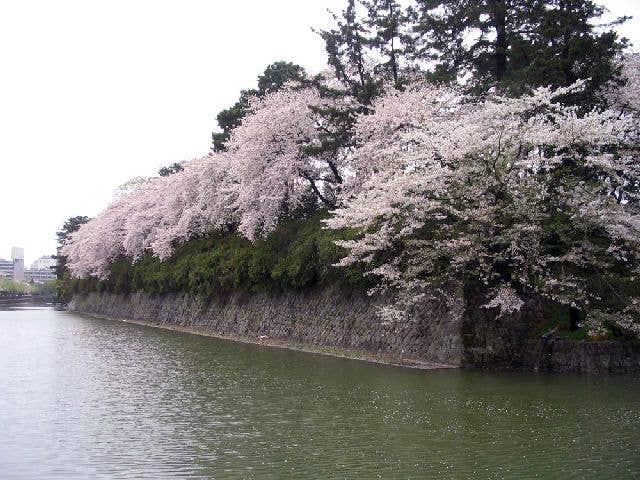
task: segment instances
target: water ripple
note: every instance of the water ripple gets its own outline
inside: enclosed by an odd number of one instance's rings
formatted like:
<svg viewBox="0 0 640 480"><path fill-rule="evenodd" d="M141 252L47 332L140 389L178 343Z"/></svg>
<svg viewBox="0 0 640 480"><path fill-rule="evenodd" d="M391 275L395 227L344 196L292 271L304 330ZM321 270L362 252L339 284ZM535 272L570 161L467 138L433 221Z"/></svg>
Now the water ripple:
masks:
<svg viewBox="0 0 640 480"><path fill-rule="evenodd" d="M278 479L422 479L426 478L533 479L638 478L640 474L640 379L624 377L601 378L445 371L414 371L246 345L115 322L96 320L50 310L0 311L0 478L42 478L61 479L90 478L130 479L151 478Z"/></svg>

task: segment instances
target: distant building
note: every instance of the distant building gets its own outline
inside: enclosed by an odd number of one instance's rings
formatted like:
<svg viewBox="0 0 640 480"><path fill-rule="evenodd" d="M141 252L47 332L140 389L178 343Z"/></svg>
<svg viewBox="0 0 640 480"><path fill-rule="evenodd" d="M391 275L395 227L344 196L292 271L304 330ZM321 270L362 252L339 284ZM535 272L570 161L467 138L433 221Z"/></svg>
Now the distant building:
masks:
<svg viewBox="0 0 640 480"><path fill-rule="evenodd" d="M37 259L31 264L30 269L33 270L42 270L55 268L57 264L57 261L55 257L51 255L42 256Z"/></svg>
<svg viewBox="0 0 640 480"><path fill-rule="evenodd" d="M41 284L55 279L57 274L51 269L27 269L24 273L24 277L26 282L31 283L36 283Z"/></svg>
<svg viewBox="0 0 640 480"><path fill-rule="evenodd" d="M24 282L24 249L19 247L12 247L11 255L13 262L13 280L17 282Z"/></svg>
<svg viewBox="0 0 640 480"><path fill-rule="evenodd" d="M57 260L51 255L46 256L41 256L32 263L31 268L25 271L25 281L32 283L45 283L56 278L55 268L57 264Z"/></svg>
<svg viewBox="0 0 640 480"><path fill-rule="evenodd" d="M18 282L43 283L55 279L56 275L54 268L57 261L53 256L43 256L39 258L32 264L30 269L24 269L24 248L13 247L11 251L11 260L0 259L0 278L13 280Z"/></svg>
<svg viewBox="0 0 640 480"><path fill-rule="evenodd" d="M5 279L9 279L9 280L13 278L13 261L0 258L0 278Z"/></svg>

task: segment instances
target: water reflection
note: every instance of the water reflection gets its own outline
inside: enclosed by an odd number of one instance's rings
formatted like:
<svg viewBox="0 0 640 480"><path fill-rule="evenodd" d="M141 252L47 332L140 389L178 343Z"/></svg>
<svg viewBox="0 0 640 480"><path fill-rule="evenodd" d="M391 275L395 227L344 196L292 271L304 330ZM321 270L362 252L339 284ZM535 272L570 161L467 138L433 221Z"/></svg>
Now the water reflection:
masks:
<svg viewBox="0 0 640 480"><path fill-rule="evenodd" d="M626 377L568 377L450 371L414 371L240 344L109 321L90 319L51 310L0 312L0 478L214 478L219 479L344 478L633 478L640 475L640 380Z"/></svg>

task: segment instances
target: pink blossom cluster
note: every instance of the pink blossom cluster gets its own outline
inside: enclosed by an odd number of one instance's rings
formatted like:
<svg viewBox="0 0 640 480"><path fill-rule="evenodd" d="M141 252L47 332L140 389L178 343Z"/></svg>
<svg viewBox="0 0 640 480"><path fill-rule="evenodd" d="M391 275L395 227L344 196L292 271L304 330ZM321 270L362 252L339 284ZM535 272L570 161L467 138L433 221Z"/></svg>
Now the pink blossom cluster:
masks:
<svg viewBox="0 0 640 480"><path fill-rule="evenodd" d="M640 52L633 54L628 54L621 60L620 65L622 75L622 79L625 83L621 86L615 82L605 87L604 92L605 96L613 106L624 111L640 112Z"/></svg>
<svg viewBox="0 0 640 480"><path fill-rule="evenodd" d="M292 86L251 101L249 114L233 132L226 151L183 163L184 170L169 176L135 180L103 211L77 231L61 252L68 257L68 267L74 276L106 278L111 262L121 254L137 259L148 251L161 258L168 258L177 244L206 233L232 227L250 239L273 230L282 216L299 205L309 187L310 178L320 193L324 189L323 182L333 180L336 172L340 172L344 165L337 160L307 155L302 152L302 147L317 143L322 120L311 107L322 107L336 104L337 100L328 101L321 98L316 89Z"/></svg>
<svg viewBox="0 0 640 480"><path fill-rule="evenodd" d="M212 155L184 163L184 170L173 175L142 180L130 186L103 211L73 234L70 241L62 248L62 253L67 256L68 267L74 276L107 278L110 263L120 255L126 255L136 259L149 250L161 258L169 257L176 242L184 241L212 230L222 228L227 222L231 222L234 214L232 207L236 194L231 187L228 160L224 155Z"/></svg>

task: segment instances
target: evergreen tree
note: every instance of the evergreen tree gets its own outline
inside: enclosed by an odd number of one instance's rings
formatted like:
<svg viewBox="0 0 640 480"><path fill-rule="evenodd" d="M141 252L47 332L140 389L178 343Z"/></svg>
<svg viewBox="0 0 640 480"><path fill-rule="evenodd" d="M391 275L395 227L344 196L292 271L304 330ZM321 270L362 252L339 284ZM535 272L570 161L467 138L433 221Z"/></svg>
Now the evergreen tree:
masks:
<svg viewBox="0 0 640 480"><path fill-rule="evenodd" d="M586 96L590 96L600 86L618 75L613 61L627 43L606 25L603 32L595 23L604 13L604 8L596 5L592 0L416 0L416 6L408 11L414 22L413 55L416 60L436 62L432 77L439 81L467 80L473 91L480 94L495 86L514 94L520 94L529 87L548 85L556 87L567 86L579 79L589 80ZM621 18L612 24L622 23L627 18Z"/></svg>
<svg viewBox="0 0 640 480"><path fill-rule="evenodd" d="M258 91L254 89L242 90L238 101L233 106L218 113L216 119L221 132L212 132L212 138L213 142L212 149L217 152L225 150L225 143L229 138L232 130L239 125L242 119L246 114L249 99L253 96L257 95Z"/></svg>
<svg viewBox="0 0 640 480"><path fill-rule="evenodd" d="M168 176L184 170L184 168L182 164L178 162L175 162L170 165L169 166L160 168L158 172L159 176Z"/></svg>
<svg viewBox="0 0 640 480"><path fill-rule="evenodd" d="M589 105L596 101L597 91L611 80L618 81L620 72L617 59L627 45L627 40L621 37L611 28L624 22L631 17L622 17L599 28L595 26L606 11L604 7L597 5L591 0L547 0L536 25L536 31L533 40L533 55L526 59L527 67L522 66L527 81L531 86L550 85L557 87L569 86L579 79L587 80L587 86L584 93L573 97L574 102L581 102Z"/></svg>
<svg viewBox="0 0 640 480"><path fill-rule="evenodd" d="M276 91L282 88L286 83L294 81L299 82L303 82L306 78L305 70L300 66L290 62L278 61L266 67L262 75L258 76L258 95L262 96L264 94Z"/></svg>
<svg viewBox="0 0 640 480"><path fill-rule="evenodd" d="M303 148L306 154L328 158L336 158L341 155L345 155L353 145L352 130L358 114L369 112L371 103L375 97L383 93L384 81L391 81L396 88L401 88L405 66L405 38L401 32L408 18L397 0L348 0L346 8L339 14L331 12L335 25L330 29L316 32L324 39L329 64L336 78L344 85L345 89L327 87L322 76L317 77L314 83L323 97L351 97L352 101L338 102L329 107L312 107L313 111L324 120L320 126L319 143ZM336 189L342 181L341 175L336 175L337 182Z"/></svg>
<svg viewBox="0 0 640 480"><path fill-rule="evenodd" d="M401 27L405 20L402 9L396 0L361 0L367 12L365 23L369 30L370 34L368 41L368 46L379 53L385 61L377 65L377 73L382 73L391 78L395 85L399 85L401 78L401 56L404 54Z"/></svg>
<svg viewBox="0 0 640 480"><path fill-rule="evenodd" d="M381 90L381 82L375 78L373 71L370 67L367 54L372 41L369 29L363 18L362 9L358 9L360 3L355 0L348 0L346 9L339 15L331 12L336 25L330 30L317 31L324 41L328 59L328 63L332 68L337 79L347 86L352 96L364 105L368 105L371 101Z"/></svg>

